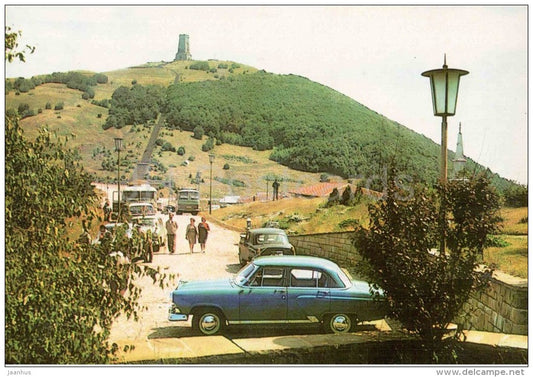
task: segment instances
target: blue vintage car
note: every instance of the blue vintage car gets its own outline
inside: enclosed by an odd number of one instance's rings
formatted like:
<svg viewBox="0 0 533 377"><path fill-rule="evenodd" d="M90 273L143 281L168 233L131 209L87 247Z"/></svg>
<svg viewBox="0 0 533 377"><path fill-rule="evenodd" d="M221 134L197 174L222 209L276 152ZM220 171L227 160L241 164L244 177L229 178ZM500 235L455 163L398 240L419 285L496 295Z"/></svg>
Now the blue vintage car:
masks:
<svg viewBox="0 0 533 377"><path fill-rule="evenodd" d="M222 331L227 325L246 324L312 324L322 323L327 331L338 333L348 333L357 322L384 318L385 311L384 303L372 297L369 284L361 281L352 281L335 263L321 258L305 256L268 256L257 258L243 268L232 278L219 280L179 282L178 286L171 294L172 304L169 310L169 321L187 321L192 314L193 329L204 335L213 335Z"/></svg>

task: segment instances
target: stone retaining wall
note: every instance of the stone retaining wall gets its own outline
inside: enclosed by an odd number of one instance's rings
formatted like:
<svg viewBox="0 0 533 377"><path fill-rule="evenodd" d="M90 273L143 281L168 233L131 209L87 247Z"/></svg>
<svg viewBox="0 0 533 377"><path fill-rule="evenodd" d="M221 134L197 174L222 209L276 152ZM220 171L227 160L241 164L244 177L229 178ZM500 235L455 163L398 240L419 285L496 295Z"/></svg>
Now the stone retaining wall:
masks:
<svg viewBox="0 0 533 377"><path fill-rule="evenodd" d="M351 240L352 231L346 232L323 233L304 235L297 235L289 236L289 240L296 250L297 254L315 256L329 259L342 266L348 268L355 265L362 259L353 246Z"/></svg>
<svg viewBox="0 0 533 377"><path fill-rule="evenodd" d="M528 296L527 279L519 279L496 270L492 279L489 287L481 293L474 294L465 305L464 312L473 314L465 317L464 324L465 328L485 331L524 335L528 335Z"/></svg>
<svg viewBox="0 0 533 377"><path fill-rule="evenodd" d="M528 334L528 298L527 279L521 279L496 271L489 287L481 294L473 295L465 306L465 313L472 312L470 319L463 315L458 321L464 320L464 325L466 329L524 335ZM353 232L347 232L325 233L289 236L289 240L295 247L298 254L327 258L348 269L356 265L361 258L351 243L351 236Z"/></svg>

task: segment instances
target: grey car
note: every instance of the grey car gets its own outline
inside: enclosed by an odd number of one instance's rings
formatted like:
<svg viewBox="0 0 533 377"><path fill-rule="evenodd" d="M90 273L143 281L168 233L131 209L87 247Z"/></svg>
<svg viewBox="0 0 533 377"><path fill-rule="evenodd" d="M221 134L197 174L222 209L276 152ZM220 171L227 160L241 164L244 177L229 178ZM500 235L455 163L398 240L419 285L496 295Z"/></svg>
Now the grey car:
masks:
<svg viewBox="0 0 533 377"><path fill-rule="evenodd" d="M275 255L295 255L295 249L293 245L291 245L284 230L276 228L259 228L257 229L250 229L245 233L241 234L241 238L239 244L239 262L243 266L255 258L260 256Z"/></svg>

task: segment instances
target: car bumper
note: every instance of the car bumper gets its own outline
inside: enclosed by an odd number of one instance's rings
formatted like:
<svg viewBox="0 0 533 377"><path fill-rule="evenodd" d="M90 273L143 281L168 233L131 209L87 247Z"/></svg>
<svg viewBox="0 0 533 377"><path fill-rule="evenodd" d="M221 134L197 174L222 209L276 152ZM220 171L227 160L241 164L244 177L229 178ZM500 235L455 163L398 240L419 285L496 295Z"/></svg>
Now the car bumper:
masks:
<svg viewBox="0 0 533 377"><path fill-rule="evenodd" d="M173 304L169 307L168 316L168 320L171 321L187 321L188 319L188 315L180 313L180 311L175 304Z"/></svg>
<svg viewBox="0 0 533 377"><path fill-rule="evenodd" d="M174 321L172 322L179 321L186 321L188 320L188 316L184 314L169 314L168 319L170 321Z"/></svg>

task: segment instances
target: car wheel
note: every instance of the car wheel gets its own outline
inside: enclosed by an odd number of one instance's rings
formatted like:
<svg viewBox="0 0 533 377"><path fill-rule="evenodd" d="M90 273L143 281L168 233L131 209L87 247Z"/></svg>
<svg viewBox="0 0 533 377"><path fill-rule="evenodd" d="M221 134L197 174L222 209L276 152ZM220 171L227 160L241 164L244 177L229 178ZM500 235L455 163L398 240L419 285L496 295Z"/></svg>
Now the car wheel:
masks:
<svg viewBox="0 0 533 377"><path fill-rule="evenodd" d="M215 309L203 309L193 316L193 329L203 335L214 335L222 331L225 327L225 319L223 315L219 310Z"/></svg>
<svg viewBox="0 0 533 377"><path fill-rule="evenodd" d="M334 333L346 333L350 332L354 324L351 316L343 313L339 313L334 315L326 316L324 323L324 327L327 332Z"/></svg>

